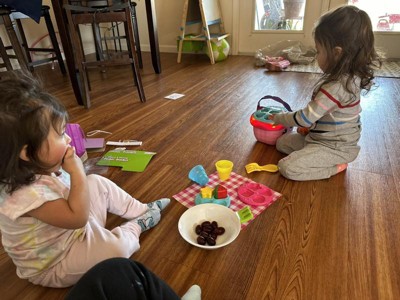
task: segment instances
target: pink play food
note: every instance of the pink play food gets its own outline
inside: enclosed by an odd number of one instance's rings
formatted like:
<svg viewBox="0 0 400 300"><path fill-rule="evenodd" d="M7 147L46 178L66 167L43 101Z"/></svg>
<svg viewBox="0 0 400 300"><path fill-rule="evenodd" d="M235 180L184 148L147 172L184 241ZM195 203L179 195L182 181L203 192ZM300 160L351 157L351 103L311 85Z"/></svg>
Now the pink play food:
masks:
<svg viewBox="0 0 400 300"><path fill-rule="evenodd" d="M266 186L258 183L248 183L241 185L238 189L238 195L240 200L245 203L254 206L262 205L266 205L270 204L273 200L273 191Z"/></svg>

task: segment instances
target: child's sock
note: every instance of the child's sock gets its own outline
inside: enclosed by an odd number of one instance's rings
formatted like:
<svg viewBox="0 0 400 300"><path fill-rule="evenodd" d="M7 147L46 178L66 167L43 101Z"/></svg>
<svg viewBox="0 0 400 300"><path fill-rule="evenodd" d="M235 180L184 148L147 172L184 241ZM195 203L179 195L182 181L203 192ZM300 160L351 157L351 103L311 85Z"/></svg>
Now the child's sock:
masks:
<svg viewBox="0 0 400 300"><path fill-rule="evenodd" d="M151 228L152 228L159 223L161 216L161 211L170 203L170 199L166 198L162 198L162 199L157 200L147 204L148 210L142 215L134 219L133 219L136 223L140 225L141 229L142 233L143 232Z"/></svg>
<svg viewBox="0 0 400 300"><path fill-rule="evenodd" d="M188 291L183 295L181 299L184 300L201 300L201 288L197 285L192 285L194 286L190 287Z"/></svg>
<svg viewBox="0 0 400 300"><path fill-rule="evenodd" d="M157 207L157 209L149 209L147 212L140 216L132 220L135 221L141 228L141 232L143 232L151 228L152 228L159 223L161 216L160 211Z"/></svg>
<svg viewBox="0 0 400 300"><path fill-rule="evenodd" d="M150 211L150 209L155 209L157 207L162 211L165 207L169 205L170 201L170 199L168 198L162 198L160 199L155 201L147 204L147 205Z"/></svg>
<svg viewBox="0 0 400 300"><path fill-rule="evenodd" d="M335 166L337 166L337 173L339 173L347 169L348 165L347 163L343 164L339 164Z"/></svg>

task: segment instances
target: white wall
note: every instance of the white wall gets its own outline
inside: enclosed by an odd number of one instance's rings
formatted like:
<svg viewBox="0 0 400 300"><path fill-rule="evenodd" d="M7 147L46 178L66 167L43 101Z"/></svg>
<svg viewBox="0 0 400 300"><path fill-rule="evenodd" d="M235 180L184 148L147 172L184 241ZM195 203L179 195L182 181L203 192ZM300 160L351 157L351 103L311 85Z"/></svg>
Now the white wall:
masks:
<svg viewBox="0 0 400 300"><path fill-rule="evenodd" d="M176 43L177 37L180 33L180 29L182 20L184 0L155 0L157 19L158 35L160 50L162 52L176 52L177 50ZM147 23L145 7L145 0L136 0L137 4L137 11L139 26L141 45L143 50L149 51L149 42L147 28ZM220 0L221 7L221 11L225 25L225 31L231 33L232 31L232 4L233 0ZM192 29L193 27L188 29Z"/></svg>
<svg viewBox="0 0 400 300"><path fill-rule="evenodd" d="M161 52L177 52L176 41L177 37L180 33L180 29L183 11L184 0L155 0L159 44ZM25 31L29 44L37 43L41 47L50 46L50 40L46 37L47 31L43 20L38 24L31 19L23 20ZM143 51L150 51L145 4L145 0L136 0L137 6L137 14L139 31L141 46ZM225 24L225 30L231 33L232 21L232 0L220 0ZM81 26L83 43L84 42L85 53L93 53L95 50L93 43L92 35L90 26ZM0 27L0 35L4 40L5 44L8 44L8 39L5 32L4 26ZM51 5L51 0L44 0L42 4ZM54 26L57 27L52 10L51 12Z"/></svg>

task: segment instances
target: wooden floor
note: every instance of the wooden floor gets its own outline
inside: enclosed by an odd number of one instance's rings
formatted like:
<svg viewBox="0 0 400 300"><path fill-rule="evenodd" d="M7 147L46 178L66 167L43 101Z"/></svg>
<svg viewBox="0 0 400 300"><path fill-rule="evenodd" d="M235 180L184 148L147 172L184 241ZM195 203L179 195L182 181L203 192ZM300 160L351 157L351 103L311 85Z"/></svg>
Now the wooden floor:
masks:
<svg viewBox="0 0 400 300"><path fill-rule="evenodd" d="M88 110L76 105L68 79L61 76L59 72L46 67L36 72L43 78L49 91L54 94L67 106L72 122L79 122L85 131L99 129L112 132L107 138L111 140L128 139L143 140L143 146L134 148L158 152L143 173L124 172L112 167L104 174L144 203L163 197L170 197L189 186L188 172L194 165L202 164L209 174L215 172L214 163L220 159L233 160L235 172L264 184L281 193L283 197L266 210L246 228L231 245L217 250L207 251L191 246L180 237L177 227L178 219L187 209L174 199L163 214L160 224L141 236L141 249L131 257L143 263L162 278L181 296L192 284L200 284L205 300L312 299L400 299L400 106L399 101L400 79L376 78L378 87L363 99L361 153L346 171L327 180L304 182L289 181L278 174L263 172L246 174L244 166L252 161L260 164L275 163L284 156L273 147L256 142L249 119L261 97L268 94L279 96L288 101L294 109L302 108L308 100L317 75L302 73L266 73L264 69L253 67L254 58L241 56L231 57L226 61L211 66L207 57L184 55L182 64L176 64L176 54L162 54L162 75L154 74L147 54L142 74L147 100L145 104L140 103L129 68L110 69L103 75L97 70L91 71L92 87L92 107ZM17 278L14 266L1 247L0 252L0 283L1 299L62 299L68 290L43 288ZM173 92L185 94L180 100L172 101L163 98ZM120 224L121 219L111 215L109 226ZM94 158L100 154L91 154L89 158Z"/></svg>

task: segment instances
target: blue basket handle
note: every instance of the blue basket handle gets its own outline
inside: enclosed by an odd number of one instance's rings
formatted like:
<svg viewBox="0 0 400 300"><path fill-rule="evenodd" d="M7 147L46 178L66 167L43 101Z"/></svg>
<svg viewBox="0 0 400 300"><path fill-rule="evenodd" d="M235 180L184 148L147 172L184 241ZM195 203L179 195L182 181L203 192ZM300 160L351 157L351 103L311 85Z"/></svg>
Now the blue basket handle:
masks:
<svg viewBox="0 0 400 300"><path fill-rule="evenodd" d="M267 95L263 97L258 101L257 110L264 108L264 107L260 105L260 102L263 100L270 99L280 103L281 104L289 111L292 112L290 105L280 98L275 96Z"/></svg>

